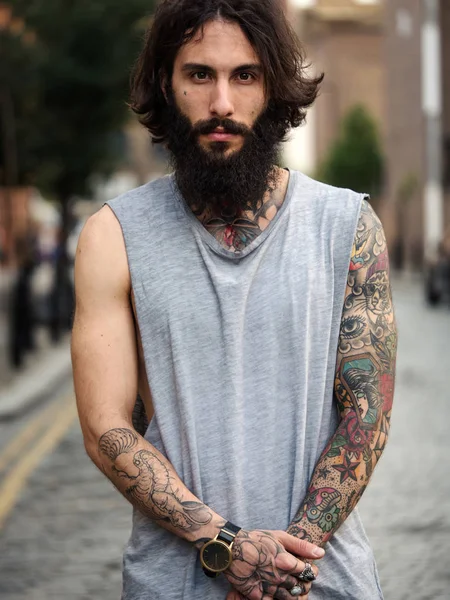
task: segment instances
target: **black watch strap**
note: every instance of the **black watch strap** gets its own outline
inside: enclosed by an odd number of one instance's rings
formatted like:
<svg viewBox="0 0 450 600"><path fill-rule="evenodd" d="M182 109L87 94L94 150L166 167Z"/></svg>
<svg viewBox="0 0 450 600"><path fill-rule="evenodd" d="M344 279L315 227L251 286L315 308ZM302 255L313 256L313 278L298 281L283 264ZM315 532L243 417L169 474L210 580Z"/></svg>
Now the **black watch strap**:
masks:
<svg viewBox="0 0 450 600"><path fill-rule="evenodd" d="M204 573L207 577L215 579L215 578L219 577L221 573L214 572L204 567L202 567Z"/></svg>
<svg viewBox="0 0 450 600"><path fill-rule="evenodd" d="M217 539L222 541L230 545L234 540L237 534L242 528L236 526L230 522L227 522L224 526L220 531Z"/></svg>

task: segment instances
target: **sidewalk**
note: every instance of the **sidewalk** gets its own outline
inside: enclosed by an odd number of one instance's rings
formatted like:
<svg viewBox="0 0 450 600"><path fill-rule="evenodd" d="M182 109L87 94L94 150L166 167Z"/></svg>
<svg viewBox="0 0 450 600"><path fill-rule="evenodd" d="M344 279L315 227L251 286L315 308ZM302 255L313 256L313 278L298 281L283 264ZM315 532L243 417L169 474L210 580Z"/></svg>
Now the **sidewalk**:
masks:
<svg viewBox="0 0 450 600"><path fill-rule="evenodd" d="M68 334L57 344L52 344L47 330L42 327L37 327L35 333L36 350L26 355L22 369L14 370L9 364L8 356L9 322L8 324L9 312L8 307L10 300L11 288L15 275L14 269L0 268L0 421L6 421L18 417L30 407L44 399L56 389L71 373L71 367L69 346L70 338Z"/></svg>
<svg viewBox="0 0 450 600"><path fill-rule="evenodd" d="M70 347L70 336L66 335L59 344L45 347L31 357L25 366L17 372L11 380L7 383L0 384L0 421L10 420L20 416L27 410L50 395L62 382L70 376L71 372Z"/></svg>

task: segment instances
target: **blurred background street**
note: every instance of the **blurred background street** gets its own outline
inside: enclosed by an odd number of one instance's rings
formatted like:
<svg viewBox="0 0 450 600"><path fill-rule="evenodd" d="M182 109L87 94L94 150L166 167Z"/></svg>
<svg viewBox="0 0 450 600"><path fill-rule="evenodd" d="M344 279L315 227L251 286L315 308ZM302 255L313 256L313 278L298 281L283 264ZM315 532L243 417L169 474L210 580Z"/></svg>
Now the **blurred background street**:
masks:
<svg viewBox="0 0 450 600"><path fill-rule="evenodd" d="M69 350L70 332L74 309L73 264L78 237L87 218L107 200L168 172L167 157L163 149L154 146L127 106L130 71L157 2L152 0L80 0L76 3L63 0L0 0L0 29L5 56L0 89L0 600L95 599L120 598L121 552L130 528L130 507L86 459L74 406ZM367 193L384 226L389 245L400 334L397 385L391 440L360 507L367 531L374 546L386 600L418 598L450 600L450 484L449 480L450 356L450 0L280 0L304 44L312 73L326 72L320 96L308 113L307 124L294 132L283 148L280 163L329 183Z"/></svg>

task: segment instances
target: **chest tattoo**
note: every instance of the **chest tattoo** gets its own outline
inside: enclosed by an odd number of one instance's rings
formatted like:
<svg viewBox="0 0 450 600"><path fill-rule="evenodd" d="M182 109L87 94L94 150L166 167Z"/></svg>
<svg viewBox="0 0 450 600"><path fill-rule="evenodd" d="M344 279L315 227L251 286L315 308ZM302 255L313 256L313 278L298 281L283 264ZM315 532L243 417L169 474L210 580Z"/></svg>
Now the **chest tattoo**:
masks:
<svg viewBox="0 0 450 600"><path fill-rule="evenodd" d="M263 204L256 212L246 211L239 215L228 215L226 210L222 212L221 216L214 215L204 219L203 224L210 234L226 249L230 251L241 251L253 242L268 226L275 217L283 203L284 197L278 198L273 194L269 200Z"/></svg>

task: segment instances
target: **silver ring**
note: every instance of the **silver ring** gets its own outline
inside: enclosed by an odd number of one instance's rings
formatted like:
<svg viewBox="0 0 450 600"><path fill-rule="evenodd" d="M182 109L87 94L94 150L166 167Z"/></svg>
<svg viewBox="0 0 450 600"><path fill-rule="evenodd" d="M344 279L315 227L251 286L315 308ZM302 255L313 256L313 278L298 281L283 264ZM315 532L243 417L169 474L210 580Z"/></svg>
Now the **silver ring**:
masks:
<svg viewBox="0 0 450 600"><path fill-rule="evenodd" d="M305 563L305 567L303 571L298 575L296 577L301 581L309 583L309 582L313 582L316 578L311 566L309 563Z"/></svg>
<svg viewBox="0 0 450 600"><path fill-rule="evenodd" d="M296 597L301 596L306 594L306 589L303 583L299 582L289 591L292 596Z"/></svg>

